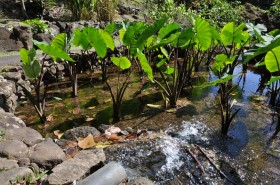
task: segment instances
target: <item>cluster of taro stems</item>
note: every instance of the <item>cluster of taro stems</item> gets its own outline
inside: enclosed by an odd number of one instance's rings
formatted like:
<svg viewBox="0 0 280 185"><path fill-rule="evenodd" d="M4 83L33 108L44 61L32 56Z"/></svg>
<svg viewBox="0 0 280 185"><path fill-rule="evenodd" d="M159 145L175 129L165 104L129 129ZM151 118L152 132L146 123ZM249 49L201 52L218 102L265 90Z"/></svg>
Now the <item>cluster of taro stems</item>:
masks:
<svg viewBox="0 0 280 185"><path fill-rule="evenodd" d="M120 108L124 94L130 82L129 81L133 68L137 68L143 74L161 90L163 97L167 102L166 106L172 108L177 107L177 101L184 89L191 84L194 72L199 71L201 64L210 65L218 79L204 86L214 85L219 87L219 104L221 120L221 134L226 135L234 118L240 109L233 111L232 94L238 88L232 82L233 77L235 77L234 70L236 66L242 63L239 59L243 54L244 48L250 44L252 37L246 30L245 23L237 26L232 22L228 23L220 30L212 26L206 21L200 18L192 19L192 26L188 28L181 28L177 23L166 24L164 19L158 20L151 24L141 22L133 23L125 22L119 26L114 23L110 23L103 29L92 27L87 27L75 30L71 33L64 33L60 34L54 38L51 44L34 42L36 46L53 59L54 62L63 62L68 71L72 86L72 97L78 97L78 81L77 74L85 70L83 67L88 65L91 70L94 65L101 65L102 75L102 81L108 87L113 103L113 121L117 123L121 118ZM35 107L42 123L46 121L43 108L37 108L40 101L44 108L47 90L46 85L44 95L40 97L40 86L44 73L43 66L43 59L41 65L35 65L35 61L38 61L33 53L25 50L21 56L26 74L33 73L33 75L26 75L34 82L37 96L36 101L32 100L32 95L27 96ZM117 82L116 86L111 85L107 71L108 64L113 64L117 69ZM78 56L69 52L72 45L78 46L82 48L82 54ZM120 46L116 46L116 37L119 38ZM278 85L272 87L278 89Z"/></svg>

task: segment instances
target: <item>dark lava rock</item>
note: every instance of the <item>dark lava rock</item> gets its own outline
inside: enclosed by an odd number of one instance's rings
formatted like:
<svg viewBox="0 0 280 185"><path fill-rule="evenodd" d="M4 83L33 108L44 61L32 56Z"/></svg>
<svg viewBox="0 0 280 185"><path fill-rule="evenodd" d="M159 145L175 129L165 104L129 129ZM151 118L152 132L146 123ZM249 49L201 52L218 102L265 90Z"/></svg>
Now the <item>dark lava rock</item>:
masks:
<svg viewBox="0 0 280 185"><path fill-rule="evenodd" d="M68 130L64 133L63 138L70 140L77 140L75 139L81 137L83 138L87 137L90 134L94 136L99 136L100 134L100 132L94 127L86 126L82 126L84 127L79 127Z"/></svg>

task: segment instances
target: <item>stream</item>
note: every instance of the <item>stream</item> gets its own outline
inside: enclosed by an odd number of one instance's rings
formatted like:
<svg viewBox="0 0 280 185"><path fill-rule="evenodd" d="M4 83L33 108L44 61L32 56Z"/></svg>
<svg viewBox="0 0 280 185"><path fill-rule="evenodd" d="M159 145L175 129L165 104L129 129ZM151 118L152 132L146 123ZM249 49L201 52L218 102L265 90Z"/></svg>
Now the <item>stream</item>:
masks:
<svg viewBox="0 0 280 185"><path fill-rule="evenodd" d="M240 77L236 77L232 80L236 85L239 81L239 87L236 97L236 102L234 106L242 109L235 119L234 123L231 127L227 137L222 137L218 132L217 127L211 125L208 120L209 113L194 115L192 119L184 121L179 124L171 124L169 128L161 132L155 136L151 130L146 133L149 139L136 142L129 142L106 150L109 156L108 161L119 161L126 169L130 178L134 178L138 176L145 176L149 178L159 185L200 184L214 185L225 184L280 184L280 161L278 157L280 146L278 137L275 142L269 143L269 138L273 132L271 110L267 108L268 100L267 96L258 96L261 94L257 90L259 85L260 75L248 69L246 74L240 81ZM213 101L213 94L217 93L217 87L212 87L206 90L209 95L201 99L205 102ZM237 66L235 73L242 72L242 66ZM209 79L214 80L214 75L210 73ZM188 150L196 157L200 164L191 155ZM255 95L262 98L254 100ZM262 92L267 94L267 89ZM269 152L274 150L274 155ZM200 147L203 151L203 153L199 151Z"/></svg>

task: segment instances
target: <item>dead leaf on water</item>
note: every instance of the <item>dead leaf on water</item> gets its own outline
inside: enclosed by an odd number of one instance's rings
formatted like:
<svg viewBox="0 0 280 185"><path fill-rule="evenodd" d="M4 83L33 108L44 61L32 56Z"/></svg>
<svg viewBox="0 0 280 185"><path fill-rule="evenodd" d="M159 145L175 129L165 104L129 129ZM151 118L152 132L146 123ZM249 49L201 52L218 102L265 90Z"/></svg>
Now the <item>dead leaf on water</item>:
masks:
<svg viewBox="0 0 280 185"><path fill-rule="evenodd" d="M78 146L83 149L86 149L94 147L96 144L92 135L91 134L86 137L87 138L82 139L78 139Z"/></svg>

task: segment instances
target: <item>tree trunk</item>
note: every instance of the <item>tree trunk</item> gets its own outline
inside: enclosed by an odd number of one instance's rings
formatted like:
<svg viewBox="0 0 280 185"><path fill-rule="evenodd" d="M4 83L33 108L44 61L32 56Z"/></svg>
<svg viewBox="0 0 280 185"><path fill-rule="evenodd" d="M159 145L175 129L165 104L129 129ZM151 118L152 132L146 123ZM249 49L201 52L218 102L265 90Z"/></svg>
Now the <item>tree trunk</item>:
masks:
<svg viewBox="0 0 280 185"><path fill-rule="evenodd" d="M23 15L26 20L28 17L26 10L25 4L24 0L21 0L21 6Z"/></svg>

